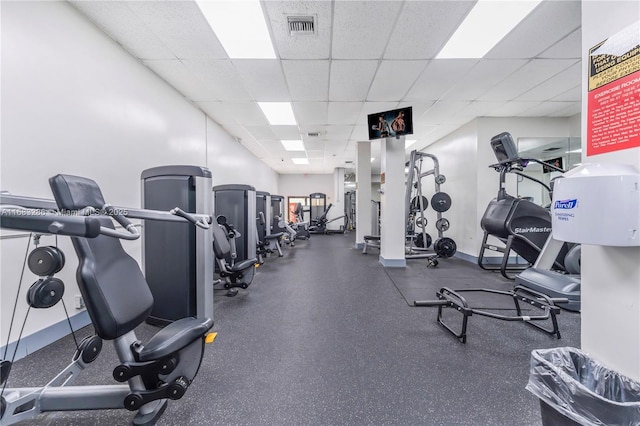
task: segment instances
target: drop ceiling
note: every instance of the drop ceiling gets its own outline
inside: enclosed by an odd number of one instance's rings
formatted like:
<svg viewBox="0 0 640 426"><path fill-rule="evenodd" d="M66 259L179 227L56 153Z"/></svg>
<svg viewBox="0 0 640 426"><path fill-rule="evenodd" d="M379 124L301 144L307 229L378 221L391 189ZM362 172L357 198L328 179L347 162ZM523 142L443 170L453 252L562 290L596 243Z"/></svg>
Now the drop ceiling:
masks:
<svg viewBox="0 0 640 426"><path fill-rule="evenodd" d="M71 1L76 9L209 116L256 156L279 173L330 173L337 167L353 168L356 142L367 140L366 114L413 105L414 135L406 138L417 140L408 150L424 148L476 117L565 117L581 113L581 9L579 1L544 1L482 59L433 59L474 5L475 1L345 1L263 1L262 6L278 59L230 59L193 1ZM292 104L298 126L270 126L256 102L288 101ZM311 35L290 35L287 18L293 15L315 16L315 32ZM303 139L309 165L295 165L290 159L301 154L284 151L280 139ZM379 143L372 142L372 152L377 155Z"/></svg>

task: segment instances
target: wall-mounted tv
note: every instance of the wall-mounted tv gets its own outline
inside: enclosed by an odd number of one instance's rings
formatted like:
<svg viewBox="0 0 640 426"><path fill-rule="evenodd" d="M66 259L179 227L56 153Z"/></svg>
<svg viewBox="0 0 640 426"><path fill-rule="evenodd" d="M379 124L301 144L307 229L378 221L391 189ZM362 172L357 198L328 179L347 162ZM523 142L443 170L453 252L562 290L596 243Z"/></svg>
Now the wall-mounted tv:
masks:
<svg viewBox="0 0 640 426"><path fill-rule="evenodd" d="M368 115L368 126L369 140L413 134L412 107L407 107Z"/></svg>

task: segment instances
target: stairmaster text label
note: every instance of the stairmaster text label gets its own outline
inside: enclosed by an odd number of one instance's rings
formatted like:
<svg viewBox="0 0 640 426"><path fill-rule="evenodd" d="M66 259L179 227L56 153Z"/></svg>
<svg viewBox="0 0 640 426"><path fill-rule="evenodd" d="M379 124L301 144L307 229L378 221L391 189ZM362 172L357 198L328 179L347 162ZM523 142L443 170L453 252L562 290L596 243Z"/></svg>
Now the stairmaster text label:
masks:
<svg viewBox="0 0 640 426"><path fill-rule="evenodd" d="M568 199L566 200L559 200L555 201L554 206L554 214L557 220L562 221L568 221L574 217L574 213L571 211L577 207L577 199Z"/></svg>
<svg viewBox="0 0 640 426"><path fill-rule="evenodd" d="M514 229L514 233L516 234L533 233L547 233L551 232L551 228L547 227L539 227L531 226L533 227L529 227L523 228L517 227Z"/></svg>

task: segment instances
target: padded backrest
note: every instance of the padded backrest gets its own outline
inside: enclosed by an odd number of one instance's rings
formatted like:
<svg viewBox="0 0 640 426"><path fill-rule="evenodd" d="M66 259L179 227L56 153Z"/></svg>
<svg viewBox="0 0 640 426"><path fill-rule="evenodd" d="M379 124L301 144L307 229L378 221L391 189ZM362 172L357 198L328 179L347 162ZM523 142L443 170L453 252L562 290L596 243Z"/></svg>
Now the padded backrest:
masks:
<svg viewBox="0 0 640 426"><path fill-rule="evenodd" d="M217 224L213 224L210 228L212 229L213 235L213 247L214 253L217 259L223 259L231 252L231 247L229 241L228 241L226 232Z"/></svg>
<svg viewBox="0 0 640 426"><path fill-rule="evenodd" d="M125 252L118 238L101 235L93 239L73 237L72 242L80 263L76 274L78 284L97 334L105 340L115 339L134 329L148 317L153 304L153 297L137 262ZM76 210L88 207L103 207L104 200L98 184L89 179L66 175L56 175L49 180L54 197L61 210ZM114 228L112 220L102 216L99 220L102 227Z"/></svg>

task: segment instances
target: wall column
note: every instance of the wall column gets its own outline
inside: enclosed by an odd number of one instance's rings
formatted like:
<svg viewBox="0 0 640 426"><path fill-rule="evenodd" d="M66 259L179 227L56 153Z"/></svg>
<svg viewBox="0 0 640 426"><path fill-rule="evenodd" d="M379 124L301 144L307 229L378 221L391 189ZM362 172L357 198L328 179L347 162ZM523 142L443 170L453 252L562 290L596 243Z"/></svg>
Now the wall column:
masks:
<svg viewBox="0 0 640 426"><path fill-rule="evenodd" d="M394 138L387 138L381 142L381 238L380 263L387 267L406 267L405 252L405 175L404 171L405 165L405 136Z"/></svg>
<svg viewBox="0 0 640 426"><path fill-rule="evenodd" d="M360 141L356 143L356 234L355 247L359 249L364 248L364 235L371 235L372 230L371 225L372 220L371 215L371 200L372 196L371 181L371 142L367 141Z"/></svg>
<svg viewBox="0 0 640 426"><path fill-rule="evenodd" d="M334 183L334 197L332 203L333 204L331 209L326 216L330 220L344 215L344 191L345 193L344 184L344 168L341 167L334 169L333 177ZM344 227L344 220L336 220L327 225L327 229L332 230L340 230L342 225Z"/></svg>

